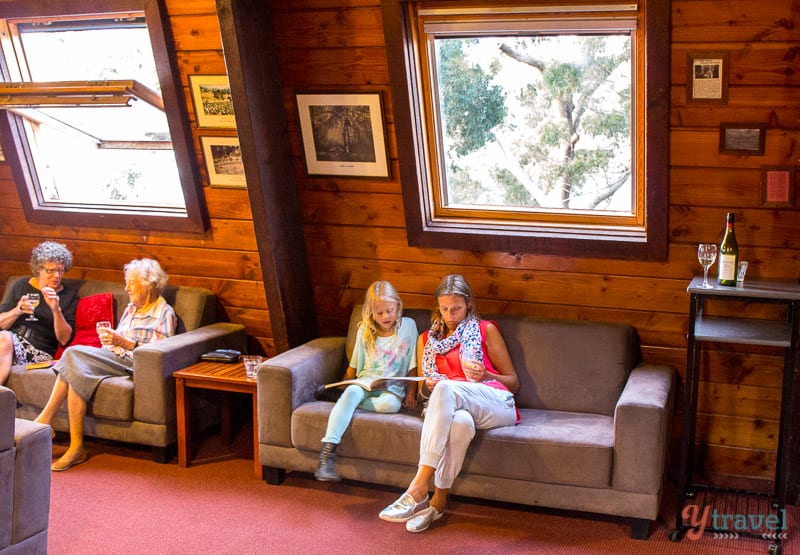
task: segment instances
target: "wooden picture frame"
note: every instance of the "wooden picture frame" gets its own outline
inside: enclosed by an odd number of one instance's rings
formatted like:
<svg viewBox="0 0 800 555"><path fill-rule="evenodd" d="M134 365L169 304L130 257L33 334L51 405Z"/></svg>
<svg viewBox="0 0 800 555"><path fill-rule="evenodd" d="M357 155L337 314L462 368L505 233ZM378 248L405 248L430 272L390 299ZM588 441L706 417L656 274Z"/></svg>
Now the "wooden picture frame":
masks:
<svg viewBox="0 0 800 555"><path fill-rule="evenodd" d="M236 125L228 75L188 75L189 82L198 128L214 128L235 129Z"/></svg>
<svg viewBox="0 0 800 555"><path fill-rule="evenodd" d="M240 145L238 137L219 137L201 136L200 140L210 187L246 188L246 183Z"/></svg>
<svg viewBox="0 0 800 555"><path fill-rule="evenodd" d="M700 103L727 104L728 100L729 66L729 54L725 52L689 52L687 56L687 103Z"/></svg>
<svg viewBox="0 0 800 555"><path fill-rule="evenodd" d="M751 123L720 123L719 152L725 154L765 155L765 145L766 125Z"/></svg>
<svg viewBox="0 0 800 555"><path fill-rule="evenodd" d="M782 207L793 208L795 205L795 170L794 166L788 165L766 165L761 167L761 207Z"/></svg>
<svg viewBox="0 0 800 555"><path fill-rule="evenodd" d="M310 177L315 175L390 178L384 124L382 94L378 93L323 93L311 94L301 93L296 95L299 123L301 132L307 172Z"/></svg>

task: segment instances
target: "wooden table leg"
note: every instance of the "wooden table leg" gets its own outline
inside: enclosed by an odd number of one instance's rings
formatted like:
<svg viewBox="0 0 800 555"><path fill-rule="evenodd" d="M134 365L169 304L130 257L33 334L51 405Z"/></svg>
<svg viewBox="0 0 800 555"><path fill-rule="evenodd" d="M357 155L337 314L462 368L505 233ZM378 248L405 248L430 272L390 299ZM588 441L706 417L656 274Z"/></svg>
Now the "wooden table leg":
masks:
<svg viewBox="0 0 800 555"><path fill-rule="evenodd" d="M254 472L257 479L261 480L263 477L263 469L259 459L259 444L258 421L258 405L256 392L253 392L252 396L253 442L253 449L254 453L253 457L254 461Z"/></svg>
<svg viewBox="0 0 800 555"><path fill-rule="evenodd" d="M233 430L232 413L231 415L232 407L230 401L231 393L224 390L221 394L221 434L224 445L229 445L233 442L234 434Z"/></svg>
<svg viewBox="0 0 800 555"><path fill-rule="evenodd" d="M186 390L183 378L176 378L177 431L178 457L179 467L188 467L190 455L191 441L190 416L190 404L186 398Z"/></svg>

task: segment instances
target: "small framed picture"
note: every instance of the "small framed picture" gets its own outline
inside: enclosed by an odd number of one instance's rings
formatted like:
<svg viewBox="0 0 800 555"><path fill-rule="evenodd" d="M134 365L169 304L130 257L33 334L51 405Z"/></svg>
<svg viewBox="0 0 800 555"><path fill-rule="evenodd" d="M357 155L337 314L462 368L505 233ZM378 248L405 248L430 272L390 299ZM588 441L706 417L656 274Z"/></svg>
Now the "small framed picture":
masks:
<svg viewBox="0 0 800 555"><path fill-rule="evenodd" d="M718 103L723 104L727 103L728 95L729 54L722 52L689 52L687 60L687 103Z"/></svg>
<svg viewBox="0 0 800 555"><path fill-rule="evenodd" d="M795 203L795 170L794 166L761 166L761 205L764 207L794 207Z"/></svg>
<svg viewBox="0 0 800 555"><path fill-rule="evenodd" d="M246 188L246 183L239 139L235 137L217 137L201 136L200 139L209 180L209 185L213 187Z"/></svg>
<svg viewBox="0 0 800 555"><path fill-rule="evenodd" d="M229 81L227 75L189 75L189 81L198 127L235 129L236 127Z"/></svg>
<svg viewBox="0 0 800 555"><path fill-rule="evenodd" d="M763 155L765 152L765 143L766 125L747 123L720 123L719 153L731 154Z"/></svg>
<svg viewBox="0 0 800 555"><path fill-rule="evenodd" d="M380 93L365 93L343 94L334 93L330 94L297 94L297 108L308 175L328 175L389 178L388 160L383 119L382 97Z"/></svg>

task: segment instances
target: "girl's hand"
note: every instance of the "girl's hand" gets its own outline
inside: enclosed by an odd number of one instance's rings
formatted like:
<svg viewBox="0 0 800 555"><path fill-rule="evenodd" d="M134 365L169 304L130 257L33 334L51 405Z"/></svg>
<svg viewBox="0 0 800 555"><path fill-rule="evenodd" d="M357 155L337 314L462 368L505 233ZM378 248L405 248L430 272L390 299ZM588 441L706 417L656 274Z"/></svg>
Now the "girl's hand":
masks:
<svg viewBox="0 0 800 555"><path fill-rule="evenodd" d="M447 379L447 377L441 374L432 374L428 376L424 383L429 392L432 392L438 382Z"/></svg>
<svg viewBox="0 0 800 555"><path fill-rule="evenodd" d="M402 406L407 409L416 409L417 407L417 401L415 396L406 396L403 401Z"/></svg>

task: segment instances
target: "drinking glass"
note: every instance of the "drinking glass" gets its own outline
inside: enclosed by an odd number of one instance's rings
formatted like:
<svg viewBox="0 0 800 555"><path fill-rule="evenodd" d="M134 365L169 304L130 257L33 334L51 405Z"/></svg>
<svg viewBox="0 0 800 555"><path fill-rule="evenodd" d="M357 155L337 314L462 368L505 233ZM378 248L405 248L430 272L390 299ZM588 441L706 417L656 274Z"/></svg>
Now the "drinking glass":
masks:
<svg viewBox="0 0 800 555"><path fill-rule="evenodd" d="M27 300L32 306L34 310L39 305L40 299L40 293L28 293L27 296ZM38 320L32 312L26 319L26 321L36 321Z"/></svg>
<svg viewBox="0 0 800 555"><path fill-rule="evenodd" d="M100 334L100 330L105 329L110 329L111 327L111 322L109 321L101 320L96 322L96 330L98 334Z"/></svg>
<svg viewBox="0 0 800 555"><path fill-rule="evenodd" d="M256 355L246 355L241 357L241 360L244 362L245 370L247 378L253 379L257 378L258 370L259 365L263 362L263 357Z"/></svg>
<svg viewBox="0 0 800 555"><path fill-rule="evenodd" d="M715 262L717 255L717 245L715 244L701 243L698 247L698 259L704 270L704 278L702 286L704 288L711 288L713 287L708 281L707 277L709 268Z"/></svg>
<svg viewBox="0 0 800 555"><path fill-rule="evenodd" d="M459 355L462 369L469 370L475 370L480 367L478 363L482 363L482 357L479 349L473 347L471 348L461 348ZM475 381L464 371L465 376L468 381Z"/></svg>

